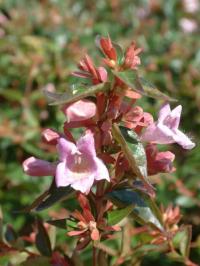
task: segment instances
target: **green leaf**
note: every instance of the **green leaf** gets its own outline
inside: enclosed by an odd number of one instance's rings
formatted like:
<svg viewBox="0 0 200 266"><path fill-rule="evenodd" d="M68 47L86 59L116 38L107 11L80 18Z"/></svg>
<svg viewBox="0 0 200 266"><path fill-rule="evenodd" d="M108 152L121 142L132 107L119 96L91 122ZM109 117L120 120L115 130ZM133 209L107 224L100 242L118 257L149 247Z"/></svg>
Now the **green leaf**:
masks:
<svg viewBox="0 0 200 266"><path fill-rule="evenodd" d="M139 140L136 134L133 130L128 129L124 127L118 127L116 123L113 126L113 134L116 139L120 145L122 150L124 153L135 175L143 179L143 176L147 177L147 173L146 166L147 164L146 159L146 155L142 144Z"/></svg>
<svg viewBox="0 0 200 266"><path fill-rule="evenodd" d="M121 148L125 155L134 174L143 181L144 181L149 191L152 195L154 195L154 191L151 184L150 183L147 178L147 167L146 154L144 148L137 135L134 131L124 127L118 127L115 123L113 126L113 135L118 142L120 144Z"/></svg>
<svg viewBox="0 0 200 266"><path fill-rule="evenodd" d="M143 207L147 206L144 199L142 197L138 192L132 190L132 189L127 188L123 188L121 189L115 190L107 194L108 197L112 199L110 200L117 200L117 203L124 205L122 206L128 205L132 205L132 207L136 206L140 206Z"/></svg>
<svg viewBox="0 0 200 266"><path fill-rule="evenodd" d="M189 256L190 249L191 237L192 232L190 231L192 230L190 225L186 225L188 226L183 226L177 233L173 239L173 245L174 243L175 247L178 247L183 257L188 258Z"/></svg>
<svg viewBox="0 0 200 266"><path fill-rule="evenodd" d="M132 152L133 157L134 156L136 164L136 166L142 175L146 177L147 175L147 167L146 154L143 145L140 141L138 136L134 131L124 127L120 126L119 128L120 128L121 133L125 139L127 144L129 148Z"/></svg>
<svg viewBox="0 0 200 266"><path fill-rule="evenodd" d="M135 254L140 253L144 254L142 255L146 254L149 254L151 252L162 252L162 253L167 251L168 250L168 246L167 243L165 244L158 245L152 244L141 245L141 247L137 250L136 250Z"/></svg>
<svg viewBox="0 0 200 266"><path fill-rule="evenodd" d="M115 210L108 212L108 224L112 226L113 225L117 224L118 223L126 217L131 213L133 209L133 205L130 205L125 208Z"/></svg>
<svg viewBox="0 0 200 266"><path fill-rule="evenodd" d="M155 227L160 230L164 229L163 228L159 221L155 215L152 211L148 206L144 207L137 207L137 205L134 209L134 212L132 214L135 219L141 224L144 225L148 224L153 226L155 229Z"/></svg>
<svg viewBox="0 0 200 266"><path fill-rule="evenodd" d="M152 98L165 100L166 101L176 101L176 100L161 92L153 85L149 82L142 78L138 76L137 72L132 70L127 70L122 72L118 72L113 70L113 74L121 80L129 87L135 91L141 94Z"/></svg>
<svg viewBox="0 0 200 266"><path fill-rule="evenodd" d="M68 91L64 93L51 92L45 89L43 90L45 95L48 100L50 105L56 105L69 103L80 100L89 96L92 96L99 92L107 90L109 87L109 83L102 83L88 88L86 87L84 91L80 92L73 93L73 91Z"/></svg>
<svg viewBox="0 0 200 266"><path fill-rule="evenodd" d="M67 227L69 227L75 229L77 228L77 221L72 218L68 218L67 221Z"/></svg>
<svg viewBox="0 0 200 266"><path fill-rule="evenodd" d="M41 211L50 207L56 203L67 199L68 198L73 194L74 190L69 186L65 187L59 187L53 188L50 192L50 193L46 199L45 199L37 206L36 211Z"/></svg>
<svg viewBox="0 0 200 266"><path fill-rule="evenodd" d="M137 83L139 88L141 86L144 91L144 95L145 95L152 98L159 99L167 101L176 101L178 100L174 99L158 90L152 83L146 80L142 77L138 77Z"/></svg>
<svg viewBox="0 0 200 266"><path fill-rule="evenodd" d="M23 97L23 94L18 90L9 89L9 88L4 89L0 88L0 95L4 97L9 101L16 101L21 102Z"/></svg>
<svg viewBox="0 0 200 266"><path fill-rule="evenodd" d="M67 228L67 220L65 219L60 219L58 220L48 220L47 223L49 223L49 224L54 226L58 228L65 229Z"/></svg>
<svg viewBox="0 0 200 266"><path fill-rule="evenodd" d="M168 258L175 261L184 263L184 258L178 253L174 251L172 252L170 252L166 254Z"/></svg>
<svg viewBox="0 0 200 266"><path fill-rule="evenodd" d="M49 237L45 228L43 224L39 219L37 222L38 232L36 236L36 246L40 253L45 256L50 257L51 257L52 253L51 245Z"/></svg>
<svg viewBox="0 0 200 266"><path fill-rule="evenodd" d="M125 188L127 189L122 189L113 191L111 192L107 195L110 200L117 206L119 207L132 206L132 211L131 215L135 218L137 222L143 225L149 224L150 225L154 228L161 230L163 229L162 224L162 222L157 212L154 212L154 209L151 208L151 204L149 204L149 201L153 201L151 199L147 197L147 196L135 191Z"/></svg>

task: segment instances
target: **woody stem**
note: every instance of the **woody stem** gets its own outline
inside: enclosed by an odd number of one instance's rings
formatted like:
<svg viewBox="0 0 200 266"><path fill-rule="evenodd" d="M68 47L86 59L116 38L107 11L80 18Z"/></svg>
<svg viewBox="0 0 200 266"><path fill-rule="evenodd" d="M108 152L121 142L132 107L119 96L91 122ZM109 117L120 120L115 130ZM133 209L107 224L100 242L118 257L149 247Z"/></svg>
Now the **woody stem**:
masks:
<svg viewBox="0 0 200 266"><path fill-rule="evenodd" d="M95 246L93 244L93 262L92 266L97 266L97 250Z"/></svg>

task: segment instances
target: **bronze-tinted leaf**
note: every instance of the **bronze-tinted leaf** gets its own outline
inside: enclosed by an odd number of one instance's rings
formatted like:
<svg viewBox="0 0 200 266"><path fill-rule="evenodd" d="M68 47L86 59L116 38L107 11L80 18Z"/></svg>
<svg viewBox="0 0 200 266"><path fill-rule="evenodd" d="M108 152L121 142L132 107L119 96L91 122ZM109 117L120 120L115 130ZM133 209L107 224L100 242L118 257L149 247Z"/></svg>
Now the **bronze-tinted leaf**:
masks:
<svg viewBox="0 0 200 266"><path fill-rule="evenodd" d="M89 87L85 87L85 90L81 90L83 89L77 91L77 88L75 93L74 94L72 90L68 90L68 91L64 93L52 92L51 92L46 89L43 90L46 97L49 102L50 105L56 105L65 104L80 100L87 97L92 96L99 92L107 90L109 87L108 83L102 83L97 85Z"/></svg>
<svg viewBox="0 0 200 266"><path fill-rule="evenodd" d="M143 78L138 76L137 72L132 70L127 70L122 72L112 71L114 75L120 79L122 81L130 88L139 93L145 96L152 97L150 98L160 99L166 101L176 101L176 100L158 90L156 87L149 82L147 81Z"/></svg>

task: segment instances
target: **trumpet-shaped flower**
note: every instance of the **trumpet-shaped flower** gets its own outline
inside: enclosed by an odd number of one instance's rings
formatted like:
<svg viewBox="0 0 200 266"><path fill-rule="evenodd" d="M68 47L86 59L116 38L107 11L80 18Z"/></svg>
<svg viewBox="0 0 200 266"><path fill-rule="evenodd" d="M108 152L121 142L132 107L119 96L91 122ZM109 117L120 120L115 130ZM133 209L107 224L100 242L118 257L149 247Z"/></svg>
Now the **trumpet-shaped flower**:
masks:
<svg viewBox="0 0 200 266"><path fill-rule="evenodd" d="M60 139L57 146L59 155L60 162L57 166L56 173L56 183L58 187L71 185L75 190L79 190L83 193L89 193L90 189L93 184L95 180L99 180L103 179L110 180L108 170L104 164L96 155L94 140L92 133L87 133L86 135L80 138L76 146L74 143L70 142L63 138Z"/></svg>
<svg viewBox="0 0 200 266"><path fill-rule="evenodd" d="M46 176L51 175L55 176L56 185L59 187L71 185L71 187L82 192L88 194L95 180L100 180L105 179L110 181L109 174L107 169L103 162L98 158L96 154L93 134L89 132L85 135L79 139L76 145L69 141L64 138L60 138L57 143L57 148L59 155L59 162L55 164L42 160L31 157L23 162L23 168L25 173L32 176Z"/></svg>
<svg viewBox="0 0 200 266"><path fill-rule="evenodd" d="M182 108L181 104L174 109L172 111L169 104L164 104L161 108L159 114L158 121L153 123L146 128L145 132L141 135L141 140L158 144L166 144L177 143L183 147L185 149L192 149L195 145L185 134L178 129L179 125Z"/></svg>

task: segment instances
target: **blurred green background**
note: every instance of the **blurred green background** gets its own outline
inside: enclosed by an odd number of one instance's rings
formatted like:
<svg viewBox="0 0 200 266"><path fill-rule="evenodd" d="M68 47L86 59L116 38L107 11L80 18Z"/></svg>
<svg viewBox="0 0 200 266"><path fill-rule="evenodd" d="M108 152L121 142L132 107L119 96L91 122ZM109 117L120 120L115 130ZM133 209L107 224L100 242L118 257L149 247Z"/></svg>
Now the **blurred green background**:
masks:
<svg viewBox="0 0 200 266"><path fill-rule="evenodd" d="M54 85L57 90L65 90L73 80L68 76L83 55L87 52L99 61L99 53L95 47L95 39L97 35L110 35L113 40L125 48L133 39L144 51L141 56L142 64L139 68L139 72L148 80L155 84L161 91L167 92L179 101L183 108L181 125L183 129L197 144L196 148L191 151L184 151L174 144L168 148L176 154L176 173L172 175L161 175L157 177L158 187L158 203L165 205L172 203L181 206L183 217L181 222L193 225L193 239L192 259L198 263L200 258L200 149L198 145L200 133L200 29L200 0L194 0L96 0L5 0L0 0L0 107L0 202L2 209L5 223L11 223L18 232L22 231L25 225L33 219L33 215L19 214L13 212L31 203L35 197L45 190L50 182L50 178L42 179L34 179L23 174L21 166L22 161L31 155L44 159L53 159L54 155L49 148L41 142L40 132L48 126L58 130L61 129L64 117L57 107L49 107L42 93L42 88L47 85ZM161 102L157 102L151 99L143 99L142 104L144 109L156 115ZM145 260L143 265L150 265L155 262L159 265L177 265L164 260L160 257L152 255ZM41 216L48 217L47 212L43 212Z"/></svg>

